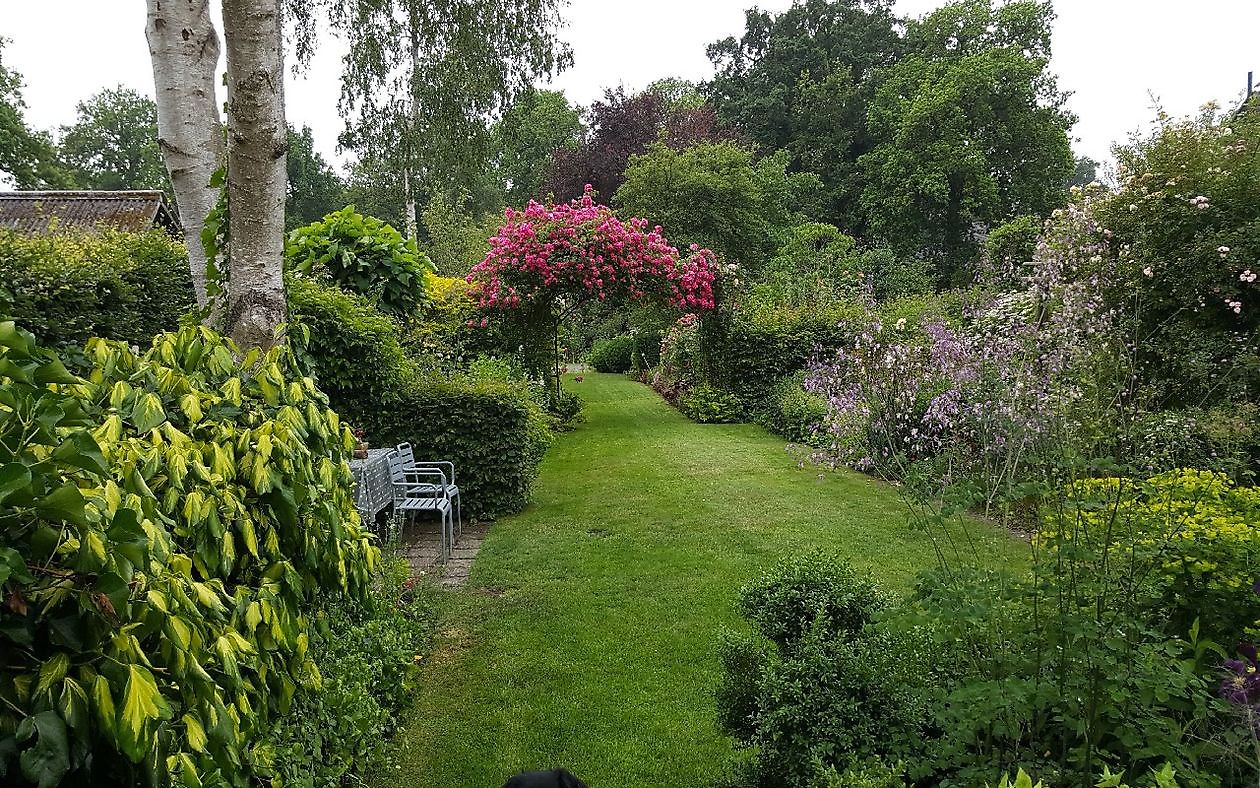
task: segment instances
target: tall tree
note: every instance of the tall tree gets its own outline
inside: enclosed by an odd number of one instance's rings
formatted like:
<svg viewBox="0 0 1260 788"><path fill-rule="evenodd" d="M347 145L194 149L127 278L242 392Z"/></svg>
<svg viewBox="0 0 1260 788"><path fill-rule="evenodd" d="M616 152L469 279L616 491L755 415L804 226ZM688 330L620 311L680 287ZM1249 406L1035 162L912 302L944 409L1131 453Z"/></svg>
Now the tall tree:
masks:
<svg viewBox="0 0 1260 788"><path fill-rule="evenodd" d="M242 349L273 345L276 326L286 319L282 268L286 167L287 127L284 119L282 21L280 0L226 0L222 3L227 59L227 196L230 204L226 299L215 318ZM215 89L218 37L208 11L207 0L176 2L148 1L147 34L154 71L161 148L175 188L191 256L201 258L202 267L193 266L194 280L200 280L199 300L205 304L205 260L201 256L200 227L220 196L217 188L208 185L222 158L224 135L219 117Z"/></svg>
<svg viewBox="0 0 1260 788"><path fill-rule="evenodd" d="M241 347L269 347L274 341L274 329L288 317L283 278L283 249L287 177L286 156L288 141L284 102L283 21L280 0L223 0L223 21L226 44L228 129L228 167L227 190L230 208L230 278L224 318L229 332Z"/></svg>
<svg viewBox="0 0 1260 788"><path fill-rule="evenodd" d="M946 6L909 26L907 40L910 53L888 72L868 112L868 125L879 143L859 159L864 181L862 204L871 233L902 253L936 260L943 281L964 274L963 265L974 257L981 230L1015 214L1043 215L1063 201L1074 163L1067 132L1075 119L1063 109L1065 97L1048 70L1052 13L1049 3L1021 0L997 6L990 0L963 0Z"/></svg>
<svg viewBox="0 0 1260 788"><path fill-rule="evenodd" d="M538 197L553 153L558 150L575 150L582 141L583 129L580 110L570 105L564 94L556 91L531 90L522 94L491 128L491 149L495 175L503 190L507 204L521 207L531 198Z"/></svg>
<svg viewBox="0 0 1260 788"><path fill-rule="evenodd" d="M487 122L534 82L565 68L571 61L570 50L556 37L563 0L402 0L320 0L328 8L332 25L350 44L344 63L340 107L347 126L341 143L369 159L394 162L402 174L407 228L411 238L416 235L416 194L422 183L446 191L466 186L470 173L484 171L488 133Z"/></svg>
<svg viewBox="0 0 1260 788"><path fill-rule="evenodd" d="M207 300L207 262L201 239L205 219L218 203L220 190L210 182L225 160L225 143L216 95L216 70L220 49L219 39L209 13L209 0L164 3L160 0L148 0L146 32L154 74L159 145L173 188L188 253L190 269L198 304L205 307Z"/></svg>
<svg viewBox="0 0 1260 788"><path fill-rule="evenodd" d="M24 115L26 107L22 94L23 82L21 75L4 65L4 48L8 40L0 36L0 176L7 176L18 189L38 189L61 188L69 185L69 176L59 164L55 148L49 135L33 130L27 125Z"/></svg>
<svg viewBox="0 0 1260 788"><path fill-rule="evenodd" d="M291 230L319 220L329 213L344 207L346 203L345 184L338 174L315 148L312 130L304 125L301 132L288 127L287 182L288 180L285 213L286 230Z"/></svg>
<svg viewBox="0 0 1260 788"><path fill-rule="evenodd" d="M61 154L79 187L97 190L157 189L173 196L158 144L157 111L154 101L134 90L121 86L104 90L77 105L77 121L72 125L62 127L60 145Z"/></svg>
<svg viewBox="0 0 1260 788"><path fill-rule="evenodd" d="M799 0L778 16L755 8L746 12L746 30L739 39L731 37L708 46L708 55L717 70L714 79L705 88L723 120L737 125L762 151L789 150L794 169L818 173L824 182L825 214L830 222L852 229L859 224L856 207L859 185L855 174L857 158L873 144L864 132L865 110L881 71L894 63L902 50L892 0Z"/></svg>
<svg viewBox="0 0 1260 788"><path fill-rule="evenodd" d="M604 99L593 103L586 114L587 137L577 148L561 148L554 152L540 191L562 202L581 197L586 184L591 184L599 195L608 200L622 184L627 163L631 157L645 153L653 143L662 142L672 148L681 149L705 142L734 141L738 137L732 130L719 124L712 106L687 100L683 92L676 89L678 82L662 80L640 93L631 95L621 87L606 90Z"/></svg>

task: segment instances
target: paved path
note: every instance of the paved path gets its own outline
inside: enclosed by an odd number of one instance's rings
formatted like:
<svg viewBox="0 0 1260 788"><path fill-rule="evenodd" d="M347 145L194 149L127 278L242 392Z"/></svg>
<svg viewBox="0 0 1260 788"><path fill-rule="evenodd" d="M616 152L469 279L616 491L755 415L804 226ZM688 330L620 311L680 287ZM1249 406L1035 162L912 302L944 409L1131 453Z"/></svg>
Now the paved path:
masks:
<svg viewBox="0 0 1260 788"><path fill-rule="evenodd" d="M461 535L454 546L450 560L445 566L438 562L440 547L438 526L436 522L423 521L403 528L400 548L411 564L413 572L418 575L436 577L441 585L449 587L463 586L467 579L472 564L488 532L489 524L465 524Z"/></svg>

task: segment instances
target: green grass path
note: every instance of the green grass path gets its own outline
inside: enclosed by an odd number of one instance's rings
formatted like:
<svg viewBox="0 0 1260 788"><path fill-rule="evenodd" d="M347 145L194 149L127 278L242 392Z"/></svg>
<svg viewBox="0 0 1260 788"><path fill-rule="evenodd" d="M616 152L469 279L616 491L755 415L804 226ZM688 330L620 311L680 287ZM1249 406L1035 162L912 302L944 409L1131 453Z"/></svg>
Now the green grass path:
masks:
<svg viewBox="0 0 1260 788"><path fill-rule="evenodd" d="M473 567L468 588L450 593L448 617L438 651L426 665L400 742L402 770L381 778L380 785L493 788L519 769L567 766L595 788L630 786L703 786L724 772L732 749L715 727L712 693L718 671L715 648L720 627L739 623L732 606L739 588L782 556L821 547L844 555L892 588L905 588L916 571L935 562L928 536L909 527L896 492L856 473L820 473L786 452L783 441L752 425L695 425L677 413L648 388L620 376L591 374L570 386L587 400L585 423L559 438L545 459L531 507L494 525ZM998 558L1019 553L1015 541L987 528L982 538Z"/></svg>

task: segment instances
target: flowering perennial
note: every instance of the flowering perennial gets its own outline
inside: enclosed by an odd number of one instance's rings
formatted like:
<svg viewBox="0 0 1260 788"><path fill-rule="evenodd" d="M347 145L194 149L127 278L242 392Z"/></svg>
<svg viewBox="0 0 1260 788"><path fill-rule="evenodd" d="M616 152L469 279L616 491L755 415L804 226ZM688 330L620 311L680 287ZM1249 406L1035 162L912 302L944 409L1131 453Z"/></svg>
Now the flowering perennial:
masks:
<svg viewBox="0 0 1260 788"><path fill-rule="evenodd" d="M690 257L681 258L677 249L670 245L659 226L649 229L646 219L619 220L608 206L596 203L589 184L583 197L568 203L547 207L532 200L523 212L508 208L503 227L491 241L491 251L468 275L473 297L481 309L508 311L540 302L556 294L573 294L605 300L658 301L690 312L714 309L714 283L717 267L713 252L692 244Z"/></svg>

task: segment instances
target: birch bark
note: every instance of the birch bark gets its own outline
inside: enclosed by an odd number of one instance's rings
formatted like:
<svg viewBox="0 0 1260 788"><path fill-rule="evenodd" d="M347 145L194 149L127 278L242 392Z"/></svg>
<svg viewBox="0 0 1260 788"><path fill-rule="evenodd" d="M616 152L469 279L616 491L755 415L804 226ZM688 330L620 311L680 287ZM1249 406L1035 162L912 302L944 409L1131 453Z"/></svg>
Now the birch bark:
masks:
<svg viewBox="0 0 1260 788"><path fill-rule="evenodd" d="M165 165L170 175L183 234L188 250L189 265L198 305L206 304L206 259L200 240L205 218L218 202L219 190L210 186L211 177L224 161L224 141L216 97L215 72L220 51L219 40L209 14L208 0L147 0L146 35L153 67L160 147Z"/></svg>
<svg viewBox="0 0 1260 788"><path fill-rule="evenodd" d="M281 0L222 0L227 59L229 231L230 235L229 288L223 328L243 350L252 347L270 348L275 342L274 330L287 316L283 277L283 252L287 138L284 109L284 81Z"/></svg>

